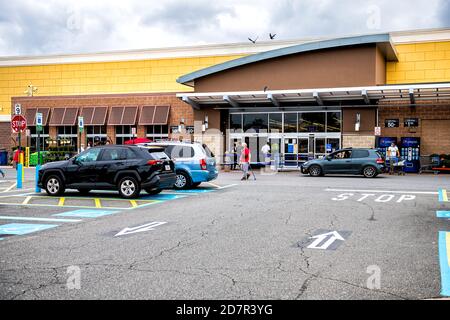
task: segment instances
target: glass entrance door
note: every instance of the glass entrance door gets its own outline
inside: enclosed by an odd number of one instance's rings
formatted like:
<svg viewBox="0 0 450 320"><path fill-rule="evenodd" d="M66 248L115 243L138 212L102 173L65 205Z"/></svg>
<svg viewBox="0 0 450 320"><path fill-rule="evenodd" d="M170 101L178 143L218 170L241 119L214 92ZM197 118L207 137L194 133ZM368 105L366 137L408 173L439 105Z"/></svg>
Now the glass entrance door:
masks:
<svg viewBox="0 0 450 320"><path fill-rule="evenodd" d="M284 148L283 152L284 158L284 166L287 167L298 167L298 139L296 138L284 138Z"/></svg>
<svg viewBox="0 0 450 320"><path fill-rule="evenodd" d="M271 162L271 166L272 164L275 168L279 168L280 164L280 156L282 139L280 138L275 138L271 137L270 139L269 137L270 148L271 152L270 150L271 158L270 156Z"/></svg>
<svg viewBox="0 0 450 320"><path fill-rule="evenodd" d="M309 142L308 138L299 138L298 141L298 159L300 164L305 162L308 161L309 143Z"/></svg>

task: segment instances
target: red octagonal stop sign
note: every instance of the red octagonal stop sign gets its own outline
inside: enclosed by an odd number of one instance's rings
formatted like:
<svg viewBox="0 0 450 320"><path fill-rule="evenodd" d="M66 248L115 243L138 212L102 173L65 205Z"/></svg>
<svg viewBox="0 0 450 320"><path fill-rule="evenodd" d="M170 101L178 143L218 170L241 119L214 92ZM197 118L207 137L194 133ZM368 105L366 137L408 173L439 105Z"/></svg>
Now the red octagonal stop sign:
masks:
<svg viewBox="0 0 450 320"><path fill-rule="evenodd" d="M13 132L16 133L25 131L25 130L27 126L27 122L25 118L21 115L16 115L12 118L11 123L11 127Z"/></svg>

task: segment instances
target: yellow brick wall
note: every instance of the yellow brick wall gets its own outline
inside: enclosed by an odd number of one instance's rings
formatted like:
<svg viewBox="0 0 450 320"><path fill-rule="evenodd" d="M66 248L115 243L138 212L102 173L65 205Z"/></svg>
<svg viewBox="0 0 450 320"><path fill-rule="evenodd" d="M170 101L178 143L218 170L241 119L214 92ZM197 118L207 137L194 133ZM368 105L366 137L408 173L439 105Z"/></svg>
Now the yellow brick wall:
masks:
<svg viewBox="0 0 450 320"><path fill-rule="evenodd" d="M176 79L180 76L213 65L241 57L241 55L227 56L201 57L134 61L50 65L10 67L0 67L0 114L10 114L11 96L25 96L24 92L30 83L38 88L37 96L56 95L68 95L91 94L160 92L183 92L192 90L191 88L177 83Z"/></svg>
<svg viewBox="0 0 450 320"><path fill-rule="evenodd" d="M434 82L450 82L450 41L445 42L440 42L420 43L395 45L399 55L399 62L387 62L387 84L425 83Z"/></svg>

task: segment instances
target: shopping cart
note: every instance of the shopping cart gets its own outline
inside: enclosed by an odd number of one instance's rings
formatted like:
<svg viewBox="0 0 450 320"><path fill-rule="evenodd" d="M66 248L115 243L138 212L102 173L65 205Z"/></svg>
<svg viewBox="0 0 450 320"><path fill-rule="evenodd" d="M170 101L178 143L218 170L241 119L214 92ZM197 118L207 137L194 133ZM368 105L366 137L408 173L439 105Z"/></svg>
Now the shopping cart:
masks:
<svg viewBox="0 0 450 320"><path fill-rule="evenodd" d="M397 158L393 161L395 161L393 165L393 174L401 175L405 175L405 170L404 172L405 164L405 160L404 160L400 158Z"/></svg>

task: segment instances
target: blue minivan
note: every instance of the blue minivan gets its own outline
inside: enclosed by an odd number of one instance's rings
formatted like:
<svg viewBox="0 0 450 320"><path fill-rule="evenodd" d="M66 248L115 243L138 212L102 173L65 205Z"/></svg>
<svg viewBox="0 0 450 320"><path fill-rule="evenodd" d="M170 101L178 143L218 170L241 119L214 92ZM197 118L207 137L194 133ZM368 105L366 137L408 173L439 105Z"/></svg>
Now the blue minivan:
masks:
<svg viewBox="0 0 450 320"><path fill-rule="evenodd" d="M176 189L188 189L197 187L203 182L207 182L216 179L218 175L218 171L216 167L216 161L213 154L205 144L170 141L163 142L144 143L143 145L150 146L160 146L164 148L167 155L175 162L176 180L174 187Z"/></svg>

